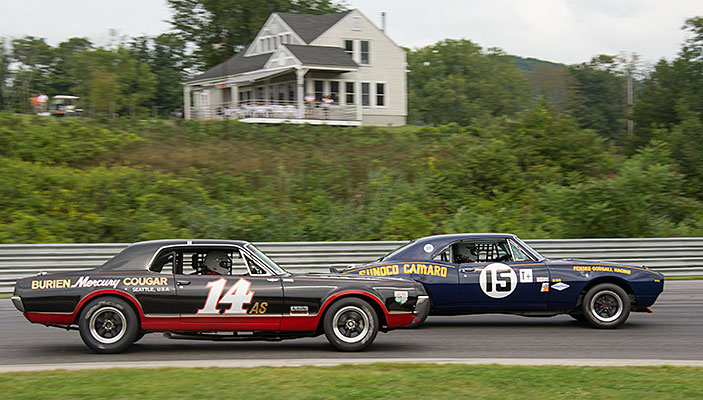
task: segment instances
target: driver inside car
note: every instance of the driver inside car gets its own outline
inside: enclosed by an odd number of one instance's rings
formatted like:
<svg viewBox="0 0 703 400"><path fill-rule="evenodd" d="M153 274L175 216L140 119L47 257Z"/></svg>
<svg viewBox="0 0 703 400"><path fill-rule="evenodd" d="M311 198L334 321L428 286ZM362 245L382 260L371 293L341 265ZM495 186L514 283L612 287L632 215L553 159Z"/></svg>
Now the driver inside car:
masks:
<svg viewBox="0 0 703 400"><path fill-rule="evenodd" d="M454 252L454 263L460 264L463 263L475 263L479 262L478 252L476 248L474 243L461 243L456 245Z"/></svg>
<svg viewBox="0 0 703 400"><path fill-rule="evenodd" d="M231 271L232 265L232 260L225 252L221 251L212 251L207 254L204 263L206 269L204 275L229 275Z"/></svg>

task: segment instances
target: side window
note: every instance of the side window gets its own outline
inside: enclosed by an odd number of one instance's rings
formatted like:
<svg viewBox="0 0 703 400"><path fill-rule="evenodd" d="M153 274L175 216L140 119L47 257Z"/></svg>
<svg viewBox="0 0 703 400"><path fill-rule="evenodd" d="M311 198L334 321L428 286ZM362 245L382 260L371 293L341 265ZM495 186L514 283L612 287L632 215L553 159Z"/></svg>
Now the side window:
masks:
<svg viewBox="0 0 703 400"><path fill-rule="evenodd" d="M188 275L244 275L248 273L247 265L239 250L230 248L219 249L217 248L203 248L199 249L187 249L183 251L182 273Z"/></svg>
<svg viewBox="0 0 703 400"><path fill-rule="evenodd" d="M452 249L452 257L451 262L456 264L467 263L474 263L481 262L479 255L479 249L477 243L471 242L458 242L449 247L453 248Z"/></svg>
<svg viewBox="0 0 703 400"><path fill-rule="evenodd" d="M436 261L447 262L453 262L452 259L453 259L452 254L452 246L449 246L443 251L436 255L436 256L432 259Z"/></svg>
<svg viewBox="0 0 703 400"><path fill-rule="evenodd" d="M149 269L151 271L157 273L171 274L174 270L174 260L179 258L180 253L173 251L168 251L160 254L152 263Z"/></svg>
<svg viewBox="0 0 703 400"><path fill-rule="evenodd" d="M362 41L360 42L361 46L361 52L360 50L361 56L360 58L361 64L370 64L369 51L369 41Z"/></svg>
<svg viewBox="0 0 703 400"><path fill-rule="evenodd" d="M508 245L506 241L465 241L452 244L450 253L448 256L451 261L456 264L467 263L498 262L507 262L512 260L511 254Z"/></svg>
<svg viewBox="0 0 703 400"><path fill-rule="evenodd" d="M519 247L514 243L511 241L509 241L510 248L512 251L514 261L529 261L530 259L528 255Z"/></svg>
<svg viewBox="0 0 703 400"><path fill-rule="evenodd" d="M244 256L244 257L249 268L250 274L253 275L269 275L267 271L264 267L262 267L260 263L251 257L247 255Z"/></svg>

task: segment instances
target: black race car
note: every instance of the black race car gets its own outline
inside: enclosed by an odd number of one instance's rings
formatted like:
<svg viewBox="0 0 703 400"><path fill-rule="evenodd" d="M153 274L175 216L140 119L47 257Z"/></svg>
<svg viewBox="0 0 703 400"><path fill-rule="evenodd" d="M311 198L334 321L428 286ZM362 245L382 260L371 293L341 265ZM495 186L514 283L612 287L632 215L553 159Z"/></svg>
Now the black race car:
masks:
<svg viewBox="0 0 703 400"><path fill-rule="evenodd" d="M664 276L643 266L628 265L609 262L567 259L563 260L546 259L516 236L511 234L490 233L486 234L457 234L430 236L415 240L372 263L347 269L342 273L349 275L396 277L410 278L423 284L431 298L431 315L452 315L486 313L505 313L532 316L550 316L566 313L578 320L585 321L598 328L616 328L625 322L631 311L647 312L663 290ZM424 320L418 317L415 326Z"/></svg>
<svg viewBox="0 0 703 400"><path fill-rule="evenodd" d="M205 240L161 240L133 244L99 267L88 271L34 276L17 281L12 300L15 306L31 322L45 325L78 330L85 344L98 353L118 353L150 332L167 332L166 336L176 339L243 340L272 340L316 336L323 333L335 348L345 351L359 351L372 343L378 331L384 332L409 325L429 312L429 300L422 285L407 279L352 276L329 274L292 274L285 271L250 243L243 241Z"/></svg>

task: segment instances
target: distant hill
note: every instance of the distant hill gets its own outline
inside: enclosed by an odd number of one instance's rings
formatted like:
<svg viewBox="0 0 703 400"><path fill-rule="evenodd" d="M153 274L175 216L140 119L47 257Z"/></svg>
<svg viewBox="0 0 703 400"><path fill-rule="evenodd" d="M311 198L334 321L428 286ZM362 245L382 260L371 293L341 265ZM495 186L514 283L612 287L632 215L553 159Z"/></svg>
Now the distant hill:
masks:
<svg viewBox="0 0 703 400"><path fill-rule="evenodd" d="M516 66L521 70L525 72L530 72L539 66L565 67L565 64L551 62L534 58L525 58L517 56L511 56L514 58Z"/></svg>

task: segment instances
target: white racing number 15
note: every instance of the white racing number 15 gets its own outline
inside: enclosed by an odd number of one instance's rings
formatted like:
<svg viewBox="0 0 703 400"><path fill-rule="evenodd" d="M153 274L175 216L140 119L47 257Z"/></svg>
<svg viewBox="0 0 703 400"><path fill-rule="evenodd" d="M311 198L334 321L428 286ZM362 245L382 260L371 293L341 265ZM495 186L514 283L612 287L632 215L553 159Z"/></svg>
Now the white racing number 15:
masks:
<svg viewBox="0 0 703 400"><path fill-rule="evenodd" d="M479 284L483 292L489 297L498 299L506 297L512 293L517 286L518 282L517 276L513 269L509 266L501 263L493 263L486 266L481 272L479 278Z"/></svg>
<svg viewBox="0 0 703 400"><path fill-rule="evenodd" d="M230 307L224 311L224 315L235 315L246 314L248 311L243 308L245 304L249 304L251 301L255 292L250 290L251 283L245 279L241 278L223 295L222 294L227 283L226 278L221 278L217 280L208 282L206 286L210 289L204 306L195 313L198 315L219 315L221 310L217 309L217 304L230 304Z"/></svg>

